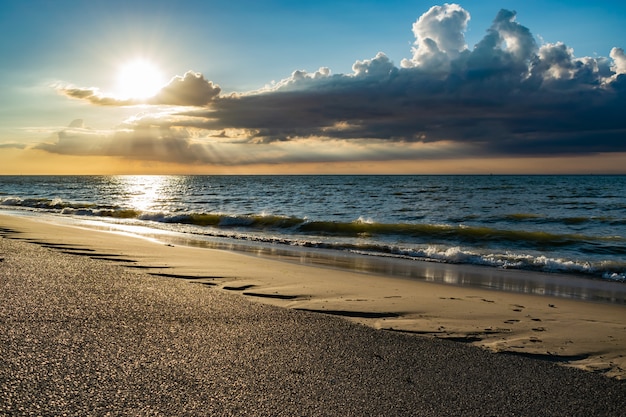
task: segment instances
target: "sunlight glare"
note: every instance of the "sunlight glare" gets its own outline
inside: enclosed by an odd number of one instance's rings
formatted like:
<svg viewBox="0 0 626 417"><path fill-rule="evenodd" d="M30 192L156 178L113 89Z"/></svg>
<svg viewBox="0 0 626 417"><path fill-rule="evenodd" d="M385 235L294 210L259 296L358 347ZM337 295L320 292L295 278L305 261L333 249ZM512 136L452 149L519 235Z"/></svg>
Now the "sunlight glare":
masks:
<svg viewBox="0 0 626 417"><path fill-rule="evenodd" d="M118 71L118 93L125 98L140 99L145 99L154 96L165 83L162 73L155 65L148 61L141 59L137 59L123 64Z"/></svg>
<svg viewBox="0 0 626 417"><path fill-rule="evenodd" d="M134 210L141 212L149 212L153 211L155 206L158 207L167 196L167 190L169 177L163 176L138 175L136 176L121 176L117 177L118 183L122 190L125 200L125 205Z"/></svg>

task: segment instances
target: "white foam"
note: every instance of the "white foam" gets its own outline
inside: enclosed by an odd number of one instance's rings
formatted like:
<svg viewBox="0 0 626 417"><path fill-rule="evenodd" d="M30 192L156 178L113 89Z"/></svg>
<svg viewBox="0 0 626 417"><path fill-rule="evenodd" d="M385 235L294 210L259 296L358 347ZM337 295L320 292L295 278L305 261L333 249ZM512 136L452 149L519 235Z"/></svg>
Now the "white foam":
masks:
<svg viewBox="0 0 626 417"><path fill-rule="evenodd" d="M18 197L10 196L11 197L6 197L1 200L0 205L9 206L15 206L22 205L23 201L24 200Z"/></svg>

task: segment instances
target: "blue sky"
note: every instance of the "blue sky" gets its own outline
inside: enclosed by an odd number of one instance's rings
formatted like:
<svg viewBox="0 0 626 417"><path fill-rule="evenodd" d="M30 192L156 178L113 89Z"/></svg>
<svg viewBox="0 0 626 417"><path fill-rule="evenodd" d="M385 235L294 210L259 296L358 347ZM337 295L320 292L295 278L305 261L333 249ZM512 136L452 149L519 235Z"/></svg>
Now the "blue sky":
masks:
<svg viewBox="0 0 626 417"><path fill-rule="evenodd" d="M436 126L423 122L423 129L406 123L410 115L383 100L380 108L349 108L347 96L362 100L379 96L372 83L358 84L339 75L355 76L355 62L370 70L379 63L399 76L389 88L401 89L398 81L410 71L424 69L427 62L413 54L412 47L425 51L426 45L417 45L413 24L438 3L421 1L116 1L5 1L0 4L0 89L0 148L12 170L34 171L44 163L51 173L67 170L68 160L78 168L98 166L97 172L113 171L152 172L218 172L238 169L248 172L281 172L281 165L289 172L345 172L384 172L388 162L407 171L424 172L481 171L481 166L498 171L496 162L518 161L515 171L536 171L546 158L559 158L565 172L578 166L585 157L591 171L616 170L623 155L615 133L624 126L614 124L609 113L603 131L613 131L602 146L584 147L591 136L575 138L573 145L553 136L540 142L534 141L547 119L533 125L532 142L519 143L521 128L513 122L491 129L495 122L511 115L498 115L472 126L458 119L445 127L446 112L477 111L477 107L460 108L457 101L441 107L441 122ZM612 64L611 49L626 46L626 4L618 1L510 1L459 1L466 22L461 34L469 52L484 38L501 8L518 12L505 20L525 29L536 42L533 54L538 54L542 45L564 43L573 59L590 57L608 69ZM121 103L104 106L86 98L87 91L113 95L120 66L139 57L158 67L165 83L173 77L205 89L211 100L189 103L162 99L146 103ZM487 136L510 134L514 130L509 146L485 146L482 153L474 136L483 132ZM138 139L139 122L149 119L151 128L170 129L167 137L151 135ZM290 118L310 118L312 122L296 126L268 110L296 109ZM237 114L254 112L257 104L271 127L249 117L239 121ZM171 157L165 142L187 147L187 153ZM390 113L375 123L355 125L369 114ZM145 154L127 152L118 143L126 140L135 151L139 142ZM572 111L573 118L583 112L608 114L600 107ZM554 104L566 121L565 95ZM212 149L212 157L193 159L186 154L206 151ZM61 147L59 140L71 134L78 139ZM281 100L285 93L292 94L297 104ZM613 87L619 96L610 104L621 103L622 88ZM525 143L545 151L524 152ZM80 147L83 140L93 145L72 151L70 144ZM232 92L246 96L240 100L227 99ZM293 78L295 70L303 70L303 81ZM442 31L453 29L422 26L423 30ZM314 108L299 105L312 100L319 100ZM412 80L414 95L424 94ZM534 104L530 99L523 103L527 112ZM329 68L318 77L312 81L319 68ZM391 121L398 119L396 139ZM202 78L184 77L190 71ZM581 123L577 130L593 128ZM445 73L450 81L455 69ZM446 59L457 60L456 51ZM330 115L335 103L338 113ZM343 81L353 82L348 90ZM321 148L337 149L335 154ZM64 131L71 124L75 131Z"/></svg>
<svg viewBox="0 0 626 417"><path fill-rule="evenodd" d="M0 19L3 34L0 45L3 55L11 58L1 71L4 76L32 75L36 80L68 77L88 83L107 82L116 60L137 54L148 54L175 75L192 69L234 90L258 88L268 81L282 78L297 69L314 70L322 66L330 67L335 72L348 72L355 61L370 58L380 51L385 52L395 63L407 57L414 38L411 29L412 22L437 2L395 0L379 1L189 1L182 3L174 1L127 1L7 0L0 7ZM609 55L610 49L626 38L626 3L619 1L487 1L458 2L472 14L466 38L470 48L479 41L501 7L517 11L519 21L548 42L562 41L574 49L577 56Z"/></svg>

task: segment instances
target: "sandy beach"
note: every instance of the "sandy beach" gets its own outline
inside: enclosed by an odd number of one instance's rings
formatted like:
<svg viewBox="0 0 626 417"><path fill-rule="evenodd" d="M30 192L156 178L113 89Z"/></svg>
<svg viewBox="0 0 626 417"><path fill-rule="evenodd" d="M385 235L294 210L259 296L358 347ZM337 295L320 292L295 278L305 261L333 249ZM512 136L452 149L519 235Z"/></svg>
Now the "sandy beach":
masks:
<svg viewBox="0 0 626 417"><path fill-rule="evenodd" d="M318 415L622 415L626 402L626 306L589 302L439 284L295 264L236 253L168 244L121 234L67 226L0 214L0 326L0 415L88 415Z"/></svg>

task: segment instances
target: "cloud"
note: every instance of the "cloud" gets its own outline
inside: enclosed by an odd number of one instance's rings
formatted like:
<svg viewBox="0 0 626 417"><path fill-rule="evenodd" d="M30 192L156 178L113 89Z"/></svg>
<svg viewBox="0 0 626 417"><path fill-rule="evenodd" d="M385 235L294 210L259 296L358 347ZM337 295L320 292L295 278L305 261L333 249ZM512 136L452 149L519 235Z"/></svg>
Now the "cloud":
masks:
<svg viewBox="0 0 626 417"><path fill-rule="evenodd" d="M96 88L81 88L70 86L56 86L57 92L71 98L85 100L95 105L106 106L126 106L146 104L159 105L194 106L200 106L205 105L219 95L221 89L211 81L205 79L203 75L189 70L183 77L177 76L173 77L168 84L163 87L152 97L144 99L121 99L114 96L105 94Z"/></svg>
<svg viewBox="0 0 626 417"><path fill-rule="evenodd" d="M220 87L205 79L203 75L189 70L183 77L176 76L152 98L147 101L150 104L190 106L202 106L207 104L217 97L221 91Z"/></svg>
<svg viewBox="0 0 626 417"><path fill-rule="evenodd" d="M81 88L73 86L59 86L61 85L55 87L58 93L66 96L70 98L78 99L87 101L94 105L107 106L125 106L141 104L138 100L121 99L101 93L99 89L94 87L88 88Z"/></svg>
<svg viewBox="0 0 626 417"><path fill-rule="evenodd" d="M241 140L234 136L232 131L213 132L209 137L197 134L196 130L179 127L166 127L154 125L150 122L150 118L143 118L134 123L132 128L121 128L103 131L95 130L85 125L81 119L74 120L64 129L56 133L49 142L37 144L34 148L56 154L80 156L105 156L136 160L157 161L191 165L210 165L231 166L257 164L276 164L288 162L327 162L368 160L373 161L383 161L393 159L421 158L436 159L441 157L440 150L430 144L416 143L409 144L405 147L390 147L385 140L358 140L346 141L342 139L324 138L301 138L280 142L259 142L251 145L248 139ZM248 131L241 132L246 138L250 136ZM343 126L334 126L333 130L341 130Z"/></svg>
<svg viewBox="0 0 626 417"><path fill-rule="evenodd" d="M622 48L613 47L610 53L610 56L614 62L612 69L616 74L626 74L626 55Z"/></svg>
<svg viewBox="0 0 626 417"><path fill-rule="evenodd" d="M25 149L26 147L26 145L21 143L7 142L8 143L0 143L0 149Z"/></svg>
<svg viewBox="0 0 626 417"><path fill-rule="evenodd" d="M204 149L193 143L184 129L175 129L153 126L139 126L134 129L119 129L107 131L98 131L85 126L80 118L70 123L67 128L58 132L52 142L38 144L35 148L53 153L68 155L87 155L114 156L132 159L169 161L186 163L205 162L210 162L208 158L203 158Z"/></svg>
<svg viewBox="0 0 626 417"><path fill-rule="evenodd" d="M452 59L458 57L467 47L464 36L470 17L468 12L456 4L446 4L442 6L434 6L420 17L413 25L413 32L416 38L412 60L402 60L402 67L419 67L439 71L444 68L448 69Z"/></svg>
<svg viewBox="0 0 626 417"><path fill-rule="evenodd" d="M463 36L470 22L470 13L457 4L431 7L413 25L415 41L411 56L396 66L382 51L372 58L355 61L350 74L334 74L325 66L311 73L299 69L283 80L259 90L243 94L222 94L221 88L194 71L175 78L147 103L192 107L163 114L149 114L127 121L122 129L103 138L78 126L59 132L57 142L40 147L51 152L67 152L80 148L81 152L192 163L211 163L224 164L291 161L315 161L336 158L402 159L439 158L449 155L528 156L573 155L626 151L626 120L621 114L626 104L626 55L622 48L612 48L609 57L576 57L572 48L563 43L538 43L529 29L518 22L516 12L500 10L482 39L471 49ZM101 105L121 105L93 89L68 89L61 90L66 95Z"/></svg>
<svg viewBox="0 0 626 417"><path fill-rule="evenodd" d="M401 67L396 67L383 52L373 58L355 62L352 74L309 73L297 71L271 89L253 94L221 97L212 103L210 110L185 113L187 126L197 125L212 129L245 128L251 132L250 143L283 142L300 138L323 137L348 140L365 139L386 141L391 146L417 142L425 143L452 142L465 145L489 155L535 155L619 152L626 150L626 122L618 113L625 103L624 80L618 84L619 73L624 70L626 58L619 48L611 52L612 61L606 58L575 57L573 49L562 43L538 45L530 30L518 22L516 12L505 10L499 11L483 38L470 50L463 37L471 15L458 5L434 6L416 21L413 27L416 39L412 58L403 60Z"/></svg>

